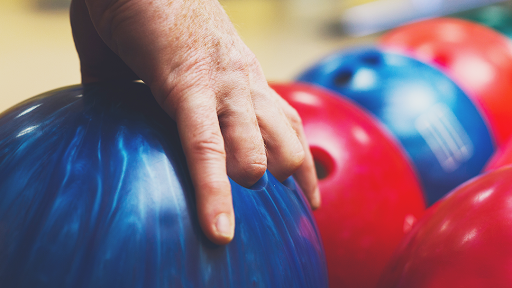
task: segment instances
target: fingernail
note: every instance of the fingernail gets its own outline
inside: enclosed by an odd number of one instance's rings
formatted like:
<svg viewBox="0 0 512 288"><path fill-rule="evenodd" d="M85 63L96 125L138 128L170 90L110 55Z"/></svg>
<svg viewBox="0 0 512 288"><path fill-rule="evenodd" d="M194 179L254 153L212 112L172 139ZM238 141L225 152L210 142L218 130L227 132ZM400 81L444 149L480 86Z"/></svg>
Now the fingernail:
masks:
<svg viewBox="0 0 512 288"><path fill-rule="evenodd" d="M226 213L222 213L218 215L216 222L216 228L218 235L229 239L233 238L234 230L231 226L231 224L228 216Z"/></svg>

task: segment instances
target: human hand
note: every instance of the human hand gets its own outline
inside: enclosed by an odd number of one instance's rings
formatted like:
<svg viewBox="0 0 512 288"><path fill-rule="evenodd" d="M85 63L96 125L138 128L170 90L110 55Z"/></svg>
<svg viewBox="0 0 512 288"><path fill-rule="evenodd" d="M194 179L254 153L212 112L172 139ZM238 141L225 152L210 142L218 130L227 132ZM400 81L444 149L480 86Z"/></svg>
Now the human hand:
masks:
<svg viewBox="0 0 512 288"><path fill-rule="evenodd" d="M240 184L247 187L255 183L268 169L278 180L283 181L293 173L314 210L320 206L320 199L313 160L305 138L300 118L295 110L269 87L258 62L254 55L242 41L217 0L73 0L71 6L71 23L76 47L80 58L83 83L118 79L131 80L141 79L147 84L163 109L176 121L196 194L199 221L206 236L216 244L227 244L233 237L235 228L230 185L227 175Z"/></svg>

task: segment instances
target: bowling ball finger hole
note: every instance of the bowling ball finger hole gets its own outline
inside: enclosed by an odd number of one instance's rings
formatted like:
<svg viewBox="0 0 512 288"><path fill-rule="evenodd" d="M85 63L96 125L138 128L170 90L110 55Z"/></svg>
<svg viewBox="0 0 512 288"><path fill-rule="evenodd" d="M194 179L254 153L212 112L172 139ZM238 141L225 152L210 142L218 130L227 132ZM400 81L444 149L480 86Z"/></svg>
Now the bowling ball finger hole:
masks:
<svg viewBox="0 0 512 288"><path fill-rule="evenodd" d="M338 86L344 86L348 84L351 80L353 76L353 72L351 71L341 71L335 76L334 81L335 85Z"/></svg>
<svg viewBox="0 0 512 288"><path fill-rule="evenodd" d="M328 176L328 174L324 165L318 161L315 160L314 163L316 171L317 177L319 180L324 179Z"/></svg>
<svg viewBox="0 0 512 288"><path fill-rule="evenodd" d="M316 147L311 147L311 154L312 152L315 167L318 180L322 180L327 178L333 173L334 167L334 161L330 154L326 151L323 149Z"/></svg>
<svg viewBox="0 0 512 288"><path fill-rule="evenodd" d="M364 55L361 60L362 62L368 65L377 65L381 62L381 58L379 54L366 54L368 55Z"/></svg>

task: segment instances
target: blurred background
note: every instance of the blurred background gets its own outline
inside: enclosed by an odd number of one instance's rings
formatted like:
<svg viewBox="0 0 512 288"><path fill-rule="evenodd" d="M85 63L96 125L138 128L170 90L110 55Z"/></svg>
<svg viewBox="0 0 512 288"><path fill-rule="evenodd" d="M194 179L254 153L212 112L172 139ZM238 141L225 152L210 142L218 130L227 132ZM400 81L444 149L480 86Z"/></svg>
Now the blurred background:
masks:
<svg viewBox="0 0 512 288"><path fill-rule="evenodd" d="M222 4L231 18L243 39L256 55L261 63L268 79L283 81L290 80L305 68L333 50L352 45L373 43L379 32L410 21L462 12L469 18L483 18L492 25L493 21L500 25L510 18L511 1L489 0L234 0L221 0ZM25 99L48 90L79 83L80 79L78 59L72 39L68 16L69 0L0 0L0 106L0 112Z"/></svg>

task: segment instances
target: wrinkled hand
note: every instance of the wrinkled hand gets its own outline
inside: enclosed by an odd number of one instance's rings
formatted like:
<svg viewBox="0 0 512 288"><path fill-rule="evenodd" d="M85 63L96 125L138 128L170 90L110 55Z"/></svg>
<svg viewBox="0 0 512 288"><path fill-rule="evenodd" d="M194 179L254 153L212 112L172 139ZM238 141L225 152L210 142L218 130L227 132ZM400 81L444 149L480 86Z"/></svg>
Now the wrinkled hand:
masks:
<svg viewBox="0 0 512 288"><path fill-rule="evenodd" d="M177 123L181 140L196 193L199 221L204 232L209 239L218 244L228 243L234 235L234 220L230 184L226 174L239 184L247 187L255 183L267 169L281 182L294 173L312 207L318 208L320 201L313 161L306 142L300 119L296 111L269 87L258 62L253 54L242 41L217 0L73 0L71 7L71 21L76 47L80 57L83 83L120 79L141 79L149 86L160 105Z"/></svg>

